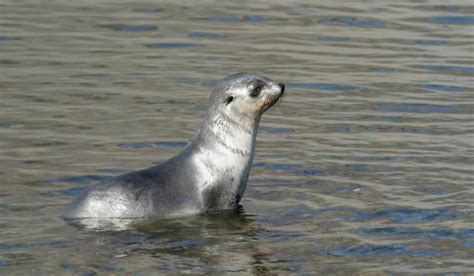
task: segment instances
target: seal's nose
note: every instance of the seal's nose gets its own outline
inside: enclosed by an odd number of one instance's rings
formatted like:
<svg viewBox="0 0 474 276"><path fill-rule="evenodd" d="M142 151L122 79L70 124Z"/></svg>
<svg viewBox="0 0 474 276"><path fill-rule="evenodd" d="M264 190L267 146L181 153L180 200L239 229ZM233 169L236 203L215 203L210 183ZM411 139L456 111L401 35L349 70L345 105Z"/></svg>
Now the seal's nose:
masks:
<svg viewBox="0 0 474 276"><path fill-rule="evenodd" d="M285 87L284 83L278 83L281 89L282 94L283 93L285 89Z"/></svg>

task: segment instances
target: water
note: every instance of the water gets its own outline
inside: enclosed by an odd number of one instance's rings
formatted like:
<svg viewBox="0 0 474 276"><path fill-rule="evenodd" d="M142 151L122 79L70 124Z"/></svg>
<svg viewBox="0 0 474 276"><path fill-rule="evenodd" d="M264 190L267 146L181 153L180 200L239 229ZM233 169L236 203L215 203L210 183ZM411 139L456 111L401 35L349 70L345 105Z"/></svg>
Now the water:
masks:
<svg viewBox="0 0 474 276"><path fill-rule="evenodd" d="M179 272L203 273L306 274L462 273L474 272L474 155L473 76L474 6L471 1L348 1L253 1L238 3L227 1L165 1L161 2L121 1L21 1L5 0L0 2L0 274L49 274L140 273L145 274ZM85 187L98 180L155 164L180 151L199 125L209 94L209 87L225 75L242 71L257 72L287 84L287 98L264 116L258 138L255 163L241 212L171 219L135 221L92 221L79 225L58 218L65 205Z"/></svg>

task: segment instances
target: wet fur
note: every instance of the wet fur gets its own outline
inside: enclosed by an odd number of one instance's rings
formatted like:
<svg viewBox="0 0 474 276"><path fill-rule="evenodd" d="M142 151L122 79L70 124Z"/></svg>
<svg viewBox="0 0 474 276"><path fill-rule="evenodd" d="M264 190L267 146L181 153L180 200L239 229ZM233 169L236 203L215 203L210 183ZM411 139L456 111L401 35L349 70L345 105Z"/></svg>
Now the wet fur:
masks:
<svg viewBox="0 0 474 276"><path fill-rule="evenodd" d="M66 218L122 218L170 216L210 212L218 210L236 208L245 191L254 153L256 136L261 115L279 99L283 93L283 87L268 79L257 75L241 73L229 76L217 84L211 97L207 115L192 142L178 155L156 166L122 175L90 187L70 204L62 216ZM267 86L261 100L247 99L248 83L255 79L263 81Z"/></svg>

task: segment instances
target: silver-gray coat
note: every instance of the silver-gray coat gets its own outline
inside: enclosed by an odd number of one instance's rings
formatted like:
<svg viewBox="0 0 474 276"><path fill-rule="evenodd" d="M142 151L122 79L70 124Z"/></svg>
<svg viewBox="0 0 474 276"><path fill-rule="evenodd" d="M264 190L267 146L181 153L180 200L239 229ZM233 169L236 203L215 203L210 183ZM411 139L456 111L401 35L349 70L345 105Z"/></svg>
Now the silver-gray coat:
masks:
<svg viewBox="0 0 474 276"><path fill-rule="evenodd" d="M227 77L216 85L211 97L207 115L193 140L183 151L174 157L156 166L119 176L93 186L86 190L68 206L63 215L66 218L120 218L172 216L215 211L215 210L236 208L245 191L253 159L256 136L261 115L283 95L284 85L272 81L267 78L253 74L239 73Z"/></svg>

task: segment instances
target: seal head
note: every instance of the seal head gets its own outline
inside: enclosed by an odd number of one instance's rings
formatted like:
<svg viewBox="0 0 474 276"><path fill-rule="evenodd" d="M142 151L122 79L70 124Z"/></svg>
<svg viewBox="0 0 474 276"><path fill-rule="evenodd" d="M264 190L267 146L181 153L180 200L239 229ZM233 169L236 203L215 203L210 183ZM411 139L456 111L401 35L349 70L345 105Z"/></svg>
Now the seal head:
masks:
<svg viewBox="0 0 474 276"><path fill-rule="evenodd" d="M218 210L236 208L245 191L253 159L257 132L262 114L277 102L284 93L284 85L258 75L246 73L237 73L229 76L217 83L210 98L207 114L195 136L187 147L176 156L156 166L119 176L93 186L85 191L69 205L62 217L69 218L121 218L171 216L210 212Z"/></svg>

